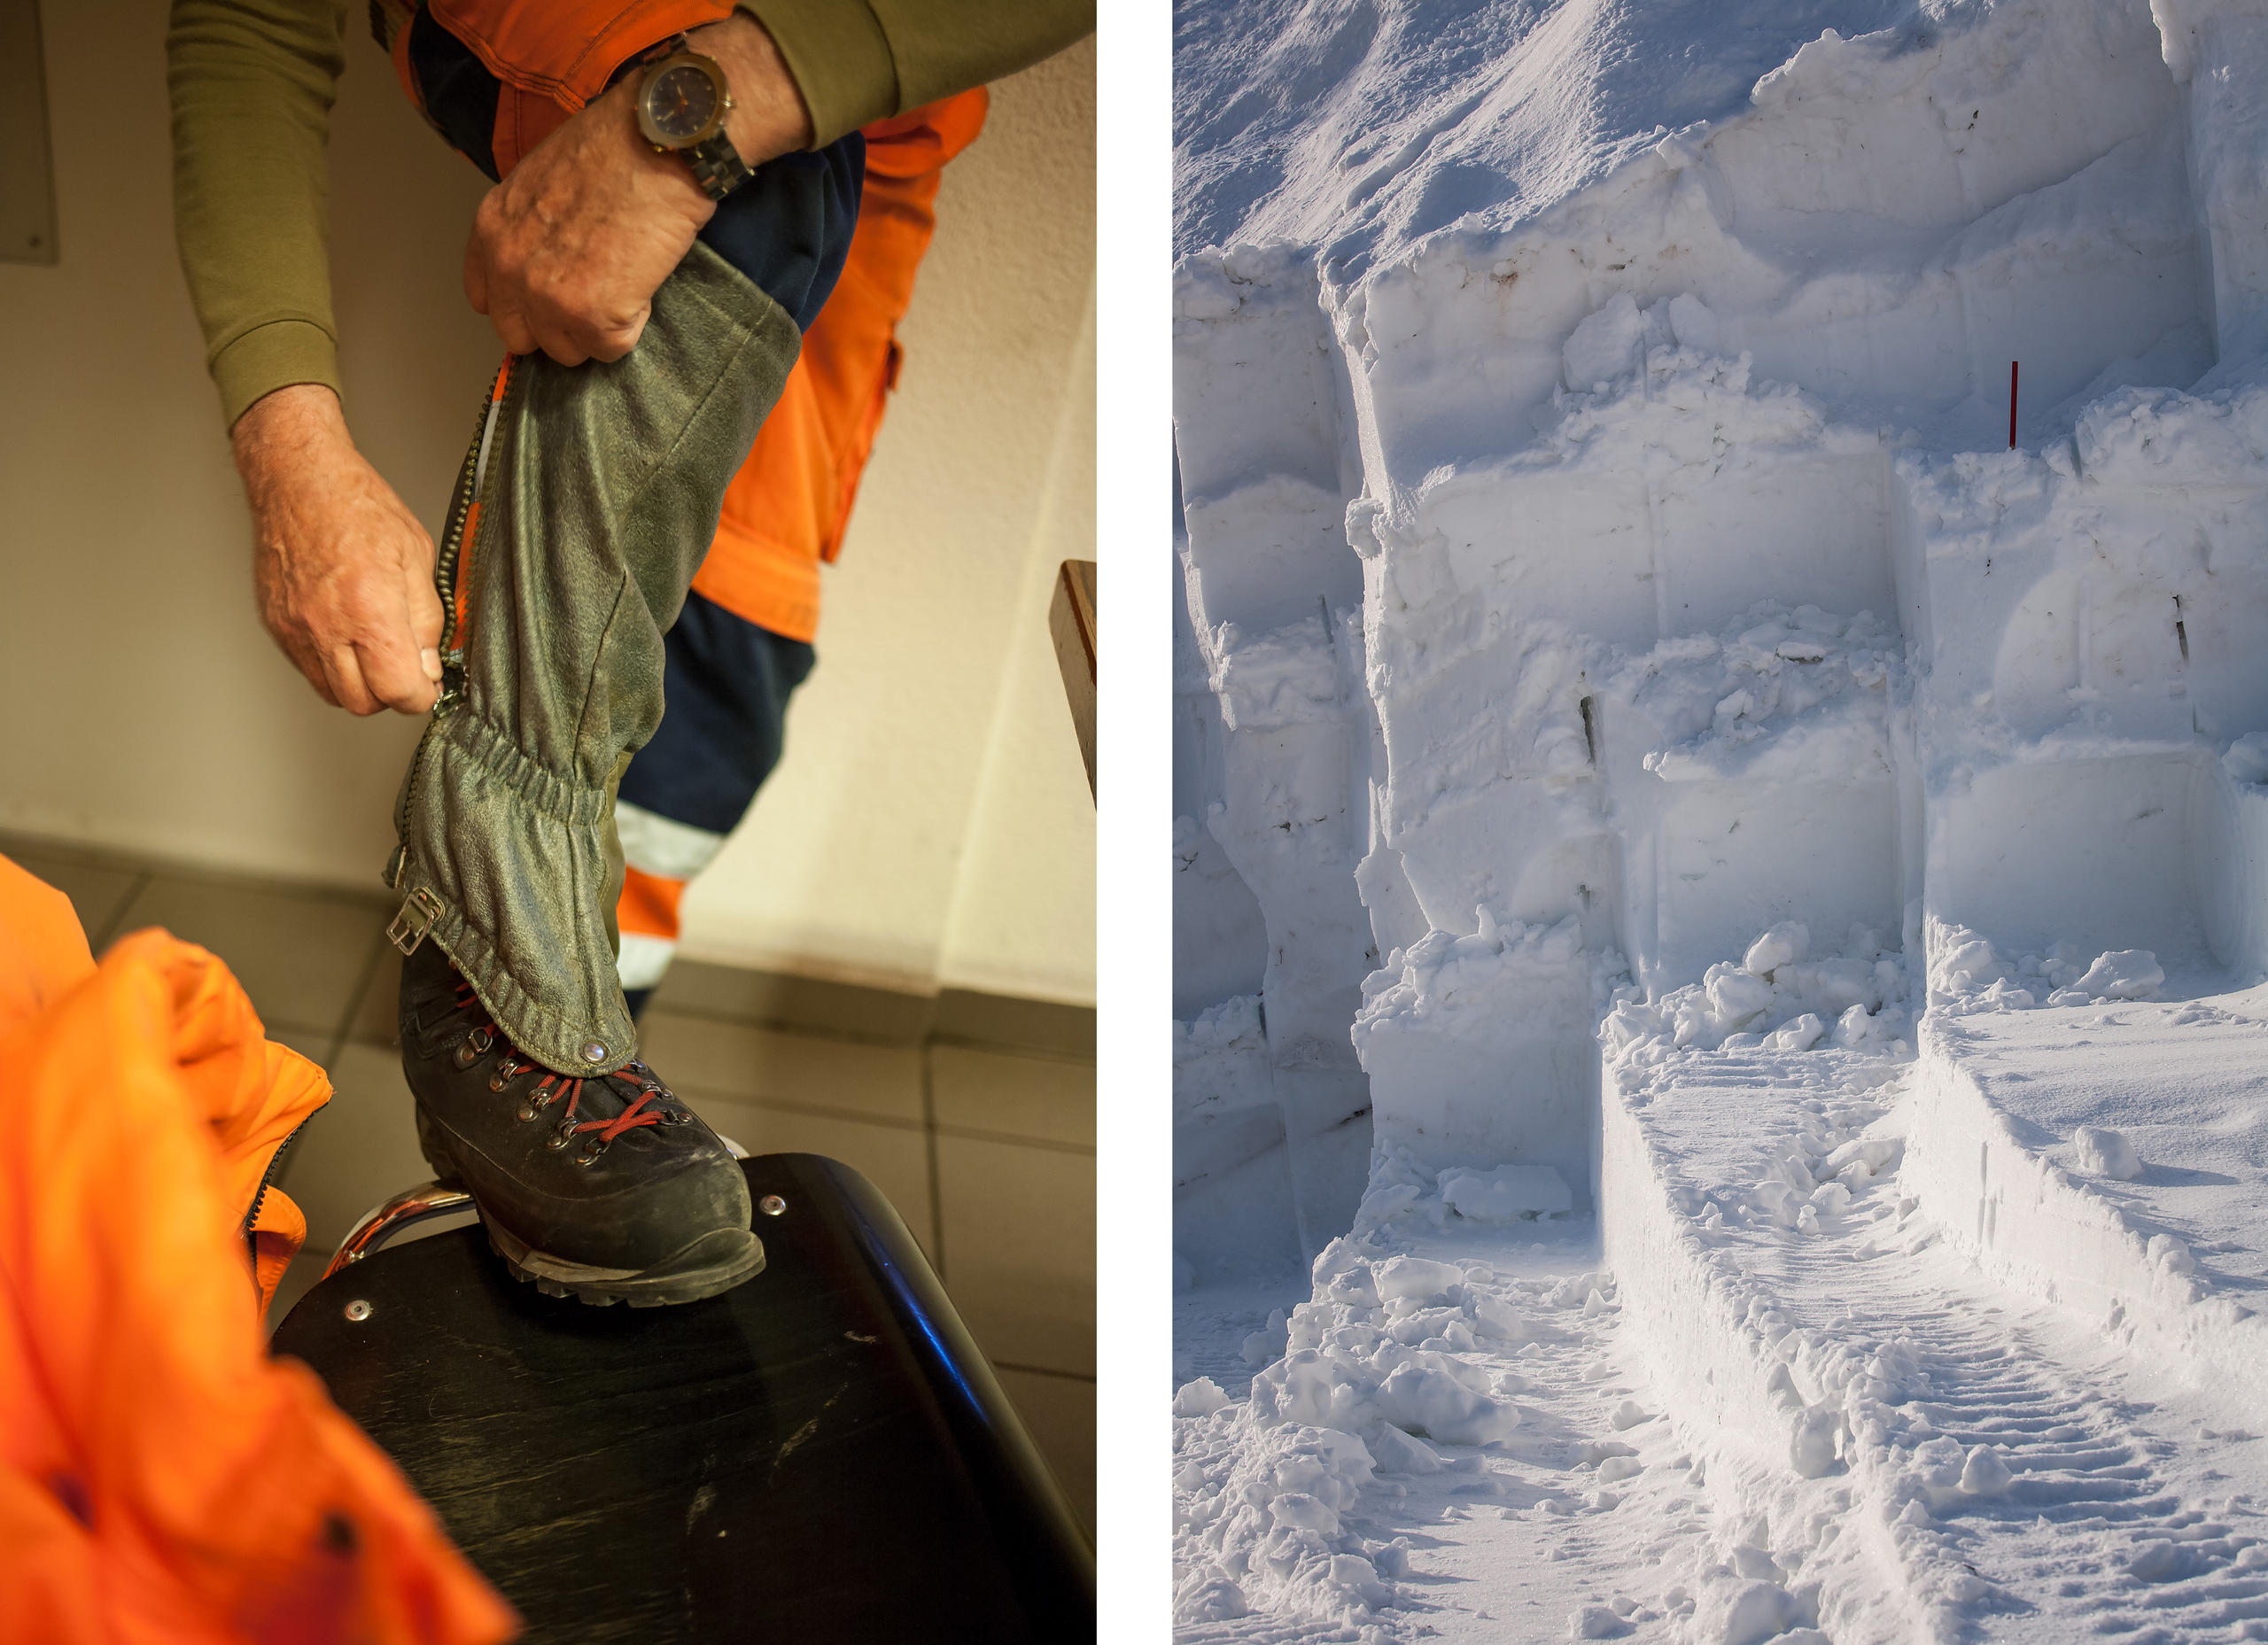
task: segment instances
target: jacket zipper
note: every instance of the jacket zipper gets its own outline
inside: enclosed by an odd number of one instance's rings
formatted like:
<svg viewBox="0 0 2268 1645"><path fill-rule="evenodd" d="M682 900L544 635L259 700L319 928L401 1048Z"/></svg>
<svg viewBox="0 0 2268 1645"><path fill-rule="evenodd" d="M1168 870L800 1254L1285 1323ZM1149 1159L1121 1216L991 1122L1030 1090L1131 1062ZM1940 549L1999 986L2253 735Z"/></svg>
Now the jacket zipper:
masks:
<svg viewBox="0 0 2268 1645"><path fill-rule="evenodd" d="M278 1145L272 1155L242 1222L242 1231L249 1253L256 1267L257 1256L255 1222L268 1194L274 1184L290 1147L314 1116L310 1113L299 1123Z"/></svg>
<svg viewBox="0 0 2268 1645"><path fill-rule="evenodd" d="M443 683L415 753L410 780L405 785L397 820L398 846L387 882L397 889L406 867L407 837L420 776L431 744L442 722L462 700L465 654L460 632L466 614L459 606L458 574L461 559L477 542L481 497L497 424L514 379L513 361L508 355L483 405L476 438L466 453L435 568L435 585L445 611L441 645ZM409 940L390 929L389 935L406 953L416 947L438 907L420 923L414 920L405 928L400 917L396 926Z"/></svg>

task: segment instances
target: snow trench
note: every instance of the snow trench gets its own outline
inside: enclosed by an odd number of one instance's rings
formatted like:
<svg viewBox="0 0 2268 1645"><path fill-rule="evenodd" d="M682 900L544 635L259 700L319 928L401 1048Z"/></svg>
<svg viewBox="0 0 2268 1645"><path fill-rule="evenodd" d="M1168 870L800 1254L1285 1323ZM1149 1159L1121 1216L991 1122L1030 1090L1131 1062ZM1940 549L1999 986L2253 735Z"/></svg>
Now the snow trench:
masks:
<svg viewBox="0 0 2268 1645"><path fill-rule="evenodd" d="M1177 1393L1177 1623L1185 1639L1650 1637L1716 1641L2268 1637L2268 216L2256 185L2268 142L2268 15L2215 0L1982 0L1967 5L1312 4L1182 10L1184 252L1176 274L1176 440L1184 591L1177 736L1177 1282L1187 1297L1282 1297Z"/></svg>

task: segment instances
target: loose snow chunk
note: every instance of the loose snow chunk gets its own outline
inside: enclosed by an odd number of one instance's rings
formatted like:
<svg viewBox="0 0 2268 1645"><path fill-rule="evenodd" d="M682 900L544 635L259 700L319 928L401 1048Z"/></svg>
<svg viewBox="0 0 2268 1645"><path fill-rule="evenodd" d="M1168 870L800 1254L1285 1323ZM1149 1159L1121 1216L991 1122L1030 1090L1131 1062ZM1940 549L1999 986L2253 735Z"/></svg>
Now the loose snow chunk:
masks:
<svg viewBox="0 0 2268 1645"><path fill-rule="evenodd" d="M1861 1137L1843 1144L1829 1154L1816 1175L1823 1178L1842 1179L1845 1183L1873 1179L1903 1155L1904 1139L1892 1137Z"/></svg>
<svg viewBox="0 0 2268 1645"><path fill-rule="evenodd" d="M1616 1408L1610 1421L1617 1432L1624 1432L1651 1420L1654 1414L1639 1406L1635 1401L1627 1399Z"/></svg>
<svg viewBox="0 0 2268 1645"><path fill-rule="evenodd" d="M1673 335L1679 347L1703 353L1716 353L1720 350L1720 327L1717 316L1701 300L1689 293L1682 293L1670 299L1666 312Z"/></svg>
<svg viewBox="0 0 2268 1645"><path fill-rule="evenodd" d="M2014 1476L1999 1447L1979 1444L1969 1452L1959 1482L1961 1490L1973 1495L1995 1496L2004 1494L2012 1483Z"/></svg>
<svg viewBox="0 0 2268 1645"><path fill-rule="evenodd" d="M1715 1613L1701 1636L1713 1641L1716 1645L1756 1645L1783 1634L1802 1618L1796 1598L1777 1583L1758 1580L1746 1583L1718 1599L1709 1609Z"/></svg>
<svg viewBox="0 0 2268 1645"><path fill-rule="evenodd" d="M1771 984L1749 971L1721 964L1710 966L1703 992L1721 1028L1736 1028L1769 1007L1773 998Z"/></svg>
<svg viewBox="0 0 2268 1645"><path fill-rule="evenodd" d="M1461 1216L1478 1222L1500 1223L1568 1214L1573 1205L1571 1191L1557 1171L1549 1166L1511 1164L1487 1170L1462 1168L1442 1172L1438 1182L1442 1200Z"/></svg>
<svg viewBox="0 0 2268 1645"><path fill-rule="evenodd" d="M1841 1411L1823 1404L1806 1408L1798 1417L1790 1438L1790 1460L1794 1471L1803 1478L1820 1478L1833 1471L1837 1464L1837 1454L1844 1424Z"/></svg>
<svg viewBox="0 0 2268 1645"><path fill-rule="evenodd" d="M1821 1217L1839 1216L1849 1206L1852 1197L1850 1189L1840 1181L1825 1183L1810 1196L1809 1206Z"/></svg>
<svg viewBox="0 0 2268 1645"><path fill-rule="evenodd" d="M1344 1429L1358 1425L1363 1392L1344 1370L1316 1349L1295 1349L1254 1377L1251 1400L1254 1414L1264 1424L1292 1424L1323 1429Z"/></svg>
<svg viewBox="0 0 2268 1645"><path fill-rule="evenodd" d="M1572 1641L1608 1640L1624 1637L1632 1631L1630 1626L1608 1607L1592 1603L1570 1615L1568 1637Z"/></svg>
<svg viewBox="0 0 2268 1645"><path fill-rule="evenodd" d="M2104 952L2073 987L2096 998L2143 999L2155 997L2166 975L2151 951L2132 950Z"/></svg>
<svg viewBox="0 0 2268 1645"><path fill-rule="evenodd" d="M1240 1354L1246 1364L1257 1368L1267 1364L1281 1355L1288 1346L1288 1330L1285 1314L1281 1308L1272 1311L1265 1325L1260 1330L1247 1335L1240 1346Z"/></svg>
<svg viewBox="0 0 2268 1645"><path fill-rule="evenodd" d="M1809 1051L1828 1035L1828 1026L1818 1014L1807 1013L1793 1019L1763 1038L1763 1048L1772 1051L1798 1052Z"/></svg>
<svg viewBox="0 0 2268 1645"><path fill-rule="evenodd" d="M1472 1317L1481 1331L1491 1337L1506 1341L1523 1342L1529 1340L1531 1332L1517 1311L1501 1300L1482 1294L1472 1300Z"/></svg>
<svg viewBox="0 0 2268 1645"><path fill-rule="evenodd" d="M1389 1424L1380 1424L1370 1447L1379 1470L1386 1474L1429 1475L1441 1471L1441 1459L1431 1447Z"/></svg>
<svg viewBox="0 0 2268 1645"><path fill-rule="evenodd" d="M1566 386L1579 392L1597 390L1637 369L1647 323L1631 294L1622 291L1577 325L1562 348Z"/></svg>
<svg viewBox="0 0 2268 1645"><path fill-rule="evenodd" d="M2268 733L2256 732L2239 736L2223 756L2221 764L2228 775L2239 784L2256 785L2268 783Z"/></svg>
<svg viewBox="0 0 2268 1645"><path fill-rule="evenodd" d="M1810 940L1807 927L1799 922L1787 921L1773 926L1752 943L1744 958L1742 969L1756 976L1766 975L1782 966L1803 959L1808 955Z"/></svg>
<svg viewBox="0 0 2268 1645"><path fill-rule="evenodd" d="M1506 1437L1518 1427L1520 1418L1517 1408L1470 1389L1443 1368L1412 1362L1397 1367L1379 1387L1375 1402L1387 1423L1407 1432L1419 1433L1445 1443L1479 1445Z"/></svg>
<svg viewBox="0 0 2268 1645"><path fill-rule="evenodd" d="M1186 1418L1205 1416L1231 1403L1224 1391L1209 1377L1201 1377L1184 1385L1177 1392L1171 1409L1175 1416Z"/></svg>
<svg viewBox="0 0 2268 1645"><path fill-rule="evenodd" d="M2143 1174L2143 1164L2131 1140L2117 1130L2084 1125L2076 1129L2072 1138L2082 1170L2121 1181L2134 1181Z"/></svg>
<svg viewBox="0 0 2268 1645"><path fill-rule="evenodd" d="M2158 1234L2150 1238L2146 1247L2148 1258L2154 1264L2174 1275L2188 1275L2196 1272L2196 1261L2185 1242L2171 1235Z"/></svg>
<svg viewBox="0 0 2268 1645"><path fill-rule="evenodd" d="M1463 1284L1464 1271L1449 1263L1406 1255L1395 1255L1373 1269L1373 1281L1379 1297L1388 1301L1404 1298L1424 1303L1445 1298L1449 1287Z"/></svg>
<svg viewBox="0 0 2268 1645"><path fill-rule="evenodd" d="M1327 1535L1335 1534L1339 1528L1339 1517L1335 1509L1313 1494L1304 1492L1286 1492L1275 1496L1270 1503L1270 1511L1277 1525L1314 1530Z"/></svg>
<svg viewBox="0 0 2268 1645"><path fill-rule="evenodd" d="M1188 1622L1224 1621L1245 1618L1249 1610L1243 1589L1214 1565L1184 1584L1176 1596L1176 1617Z"/></svg>

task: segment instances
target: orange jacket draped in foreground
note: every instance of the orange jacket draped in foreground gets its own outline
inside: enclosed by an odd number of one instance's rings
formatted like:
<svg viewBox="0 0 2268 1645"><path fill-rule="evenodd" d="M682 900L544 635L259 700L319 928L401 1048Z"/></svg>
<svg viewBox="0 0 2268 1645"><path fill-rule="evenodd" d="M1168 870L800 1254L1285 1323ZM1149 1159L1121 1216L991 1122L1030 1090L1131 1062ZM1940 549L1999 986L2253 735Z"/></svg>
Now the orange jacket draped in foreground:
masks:
<svg viewBox="0 0 2268 1645"><path fill-rule="evenodd" d="M517 1630L511 1613L464 1561L395 1467L336 1408L305 1366L268 1358L260 1315L304 1230L298 1210L272 1188L261 1204L256 1284L243 1222L281 1141L330 1094L321 1070L265 1036L243 990L215 957L154 929L121 939L97 969L66 899L0 857L0 1067L10 1123L0 1160L0 1640L50 1645L209 1645L242 1641L326 1645L498 1641Z"/></svg>

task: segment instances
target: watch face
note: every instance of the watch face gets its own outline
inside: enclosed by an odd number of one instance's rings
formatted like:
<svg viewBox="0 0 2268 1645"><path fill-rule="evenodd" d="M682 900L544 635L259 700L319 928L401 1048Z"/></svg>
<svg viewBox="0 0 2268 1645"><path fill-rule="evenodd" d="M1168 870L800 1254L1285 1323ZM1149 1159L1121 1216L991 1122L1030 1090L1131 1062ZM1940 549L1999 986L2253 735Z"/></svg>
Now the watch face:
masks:
<svg viewBox="0 0 2268 1645"><path fill-rule="evenodd" d="M687 144L701 136L718 114L718 89L711 76L695 64L681 63L666 68L652 78L644 90L644 108L656 131L667 142Z"/></svg>

